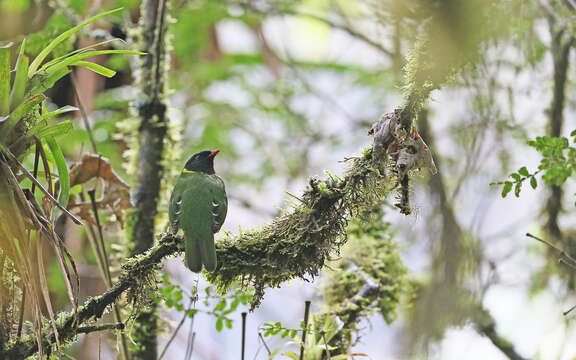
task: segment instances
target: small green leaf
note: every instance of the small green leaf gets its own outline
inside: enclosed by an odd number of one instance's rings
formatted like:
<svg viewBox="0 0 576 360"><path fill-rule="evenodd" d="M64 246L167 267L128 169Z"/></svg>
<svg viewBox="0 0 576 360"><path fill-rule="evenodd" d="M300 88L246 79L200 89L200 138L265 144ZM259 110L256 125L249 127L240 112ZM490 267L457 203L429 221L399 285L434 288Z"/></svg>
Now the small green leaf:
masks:
<svg viewBox="0 0 576 360"><path fill-rule="evenodd" d="M519 197L520 195L522 184L521 182L517 182L515 186L514 193L516 197Z"/></svg>
<svg viewBox="0 0 576 360"><path fill-rule="evenodd" d="M227 304L227 301L224 299L222 299L216 306L214 309L215 312L221 311L225 309Z"/></svg>
<svg viewBox="0 0 576 360"><path fill-rule="evenodd" d="M504 199L506 197L508 193L512 190L512 182L508 181L507 180L504 184L501 195Z"/></svg>
<svg viewBox="0 0 576 360"><path fill-rule="evenodd" d="M186 311L188 317L192 318L198 311L197 309L189 309L188 311L187 309L187 313Z"/></svg>
<svg viewBox="0 0 576 360"><path fill-rule="evenodd" d="M574 137L575 135L576 137L576 130L573 130L570 134L570 136Z"/></svg>
<svg viewBox="0 0 576 360"><path fill-rule="evenodd" d="M78 61L70 65L75 66L79 66L84 67L94 72L109 78L113 77L116 73L116 72L101 65L94 63L86 61Z"/></svg>
<svg viewBox="0 0 576 360"><path fill-rule="evenodd" d="M216 329L219 333L220 332L223 330L224 323L223 325L223 320L220 316L218 319L217 317L216 324Z"/></svg>
<svg viewBox="0 0 576 360"><path fill-rule="evenodd" d="M535 177L533 175L530 180L530 184L533 189L536 189L537 187L537 181Z"/></svg>
<svg viewBox="0 0 576 360"><path fill-rule="evenodd" d="M509 176L511 177L516 181L520 181L521 179L521 178L520 174L517 173L513 173Z"/></svg>
<svg viewBox="0 0 576 360"><path fill-rule="evenodd" d="M529 173L526 167L525 166L521 168L520 168L518 172L520 175L525 176L529 176Z"/></svg>
<svg viewBox="0 0 576 360"><path fill-rule="evenodd" d="M233 325L233 323L231 319L226 318L225 321L225 325L228 329L232 329Z"/></svg>

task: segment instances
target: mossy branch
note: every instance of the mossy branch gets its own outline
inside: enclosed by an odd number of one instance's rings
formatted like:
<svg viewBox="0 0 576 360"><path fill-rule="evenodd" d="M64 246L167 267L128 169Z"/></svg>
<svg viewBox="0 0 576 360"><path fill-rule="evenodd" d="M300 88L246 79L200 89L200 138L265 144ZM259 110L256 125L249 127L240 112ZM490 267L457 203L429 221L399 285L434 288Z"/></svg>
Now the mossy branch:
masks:
<svg viewBox="0 0 576 360"><path fill-rule="evenodd" d="M351 159L351 166L342 179L331 176L326 180L310 179L308 187L292 211L275 219L261 230L245 232L217 243L217 253L219 268L213 273L208 275L208 280L216 285L223 291L238 280L242 286L255 288L255 292L252 305L252 309L258 306L264 294L264 289L270 287L278 287L281 283L297 277L307 281L318 274L328 257L339 252L339 248L346 240L346 222L353 216L359 214L361 209L381 198L393 188L388 178L381 173L383 162L373 159L371 150L367 150L362 157Z"/></svg>
<svg viewBox="0 0 576 360"><path fill-rule="evenodd" d="M123 272L116 284L100 296L90 298L83 306L78 309L78 323L74 326L74 313L63 314L57 322L58 333L61 343L72 341L79 333L85 332L85 327L79 326L92 319L98 319L103 315L107 307L116 302L127 289L136 290L142 285L142 279L147 279L156 270L159 263L167 256L175 254L179 249L180 238L171 235L163 235L158 244L142 255L138 255L128 260L123 266ZM24 337L23 339L9 344L0 353L0 359L17 360L24 359L35 354L38 350L37 338L32 337ZM56 341L52 332L43 337L42 346L47 349Z"/></svg>

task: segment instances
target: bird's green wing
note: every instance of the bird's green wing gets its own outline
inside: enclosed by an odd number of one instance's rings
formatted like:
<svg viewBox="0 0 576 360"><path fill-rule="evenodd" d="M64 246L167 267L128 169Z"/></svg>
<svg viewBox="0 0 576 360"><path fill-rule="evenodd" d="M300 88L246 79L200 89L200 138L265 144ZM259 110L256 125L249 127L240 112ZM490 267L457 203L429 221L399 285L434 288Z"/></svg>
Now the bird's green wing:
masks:
<svg viewBox="0 0 576 360"><path fill-rule="evenodd" d="M212 229L213 233L217 233L220 229L224 222L226 217L228 204L223 181L218 177L216 175L212 175L212 178L214 185L211 189L212 195L212 206L213 224Z"/></svg>
<svg viewBox="0 0 576 360"><path fill-rule="evenodd" d="M182 203L182 194L185 188L183 180L179 178L173 190L169 203L169 215L170 229L173 234L177 234L179 227L179 219L182 211L181 207Z"/></svg>

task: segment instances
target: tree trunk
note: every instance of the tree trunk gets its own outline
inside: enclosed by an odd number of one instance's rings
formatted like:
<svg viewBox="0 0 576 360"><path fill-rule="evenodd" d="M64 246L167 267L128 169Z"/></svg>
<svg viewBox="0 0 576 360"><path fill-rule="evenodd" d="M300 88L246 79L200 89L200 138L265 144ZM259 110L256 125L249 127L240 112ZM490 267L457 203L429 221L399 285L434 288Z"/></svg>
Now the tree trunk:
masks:
<svg viewBox="0 0 576 360"><path fill-rule="evenodd" d="M148 54L141 57L137 71L138 76L139 98L135 105L140 119L139 140L138 168L137 172L138 182L134 198L135 210L131 218L130 236L132 241L132 247L131 256L143 253L154 244L155 224L162 177L164 172L162 162L164 150L164 141L167 131L166 105L164 102L165 66L165 33L166 23L165 0L143 0L141 7L140 32L140 50ZM138 359L157 359L157 308L152 302L143 306L134 324L132 338L136 343L132 351L132 357Z"/></svg>

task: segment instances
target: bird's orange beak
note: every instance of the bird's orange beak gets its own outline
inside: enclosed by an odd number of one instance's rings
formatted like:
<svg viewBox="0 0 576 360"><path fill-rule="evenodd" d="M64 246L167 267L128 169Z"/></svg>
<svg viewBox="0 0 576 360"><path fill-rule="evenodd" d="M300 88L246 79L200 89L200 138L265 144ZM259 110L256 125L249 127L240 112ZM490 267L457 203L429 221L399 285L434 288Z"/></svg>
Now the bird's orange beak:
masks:
<svg viewBox="0 0 576 360"><path fill-rule="evenodd" d="M217 149L213 151L209 154L209 156L207 157L211 158L215 157L220 151L221 150Z"/></svg>

